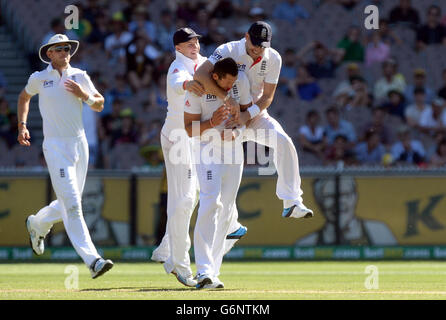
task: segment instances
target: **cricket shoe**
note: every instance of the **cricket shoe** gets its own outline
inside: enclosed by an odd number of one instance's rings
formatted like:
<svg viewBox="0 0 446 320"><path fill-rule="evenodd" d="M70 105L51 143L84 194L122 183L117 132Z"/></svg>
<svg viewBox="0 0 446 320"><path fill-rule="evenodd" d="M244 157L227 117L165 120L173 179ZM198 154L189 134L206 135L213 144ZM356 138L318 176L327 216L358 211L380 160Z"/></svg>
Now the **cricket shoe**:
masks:
<svg viewBox="0 0 446 320"><path fill-rule="evenodd" d="M286 218L290 217L297 218L311 218L315 215L314 214L312 210L307 208L303 203L299 201L295 201L293 205L289 208L285 208L282 213L282 217Z"/></svg>
<svg viewBox="0 0 446 320"><path fill-rule="evenodd" d="M42 255L44 252L44 237L42 236L38 236L36 231L33 227L33 223L34 215L30 215L26 220L26 226L29 233L30 238L29 242L31 247L33 251L36 255Z"/></svg>
<svg viewBox="0 0 446 320"><path fill-rule="evenodd" d="M247 231L247 227L243 226L240 226L237 230L231 233L226 236L226 239L237 239L237 240L241 238L245 235L246 235Z"/></svg>
<svg viewBox="0 0 446 320"><path fill-rule="evenodd" d="M181 275L175 271L170 272L176 277L179 282L185 286L190 287L195 287L197 286L197 282L191 274L189 277L185 277Z"/></svg>
<svg viewBox="0 0 446 320"><path fill-rule="evenodd" d="M199 274L201 275L197 275L197 283L196 288L199 289L203 289L204 287L204 286L213 284L213 282L212 277L207 274Z"/></svg>
<svg viewBox="0 0 446 320"><path fill-rule="evenodd" d="M224 283L220 281L221 280L217 277L214 277L212 280L212 284L207 284L203 286L203 289L223 289L224 287Z"/></svg>
<svg viewBox="0 0 446 320"><path fill-rule="evenodd" d="M168 257L167 257L161 253L160 254L160 250L157 250L159 247L153 251L151 258L151 260L160 263L164 264L163 263L168 260Z"/></svg>
<svg viewBox="0 0 446 320"><path fill-rule="evenodd" d="M99 258L94 261L90 267L90 270L92 279L94 279L102 275L106 272L110 270L113 266L114 265L112 261L110 260L106 260L102 258Z"/></svg>

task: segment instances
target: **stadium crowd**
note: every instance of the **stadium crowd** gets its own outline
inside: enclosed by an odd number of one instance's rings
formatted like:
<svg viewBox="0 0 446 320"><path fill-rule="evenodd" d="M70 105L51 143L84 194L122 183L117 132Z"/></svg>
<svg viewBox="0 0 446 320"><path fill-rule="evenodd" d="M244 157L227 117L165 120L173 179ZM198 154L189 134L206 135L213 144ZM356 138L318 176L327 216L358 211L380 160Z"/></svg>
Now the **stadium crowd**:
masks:
<svg viewBox="0 0 446 320"><path fill-rule="evenodd" d="M166 112L166 72L175 55L171 37L177 28L189 26L201 35L201 54L208 57L220 44L241 38L253 21L264 20L271 24L273 31L272 45L281 53L283 62L276 100L269 109L280 120L285 119L287 112L284 108L305 110L304 116L294 121L295 132L285 129L293 138L303 165L329 165L341 162L347 165L415 165L421 168L446 166L446 69L442 72L444 82L431 86L429 70L413 64L410 77L404 76L400 69L399 53L409 48L415 56L432 47L446 46L446 17L436 5L429 6L426 12L419 12L409 0L399 0L386 17L380 16L379 30L367 30L361 25L352 25L334 47L327 45L323 39L313 40L298 48L291 43L278 43L278 34L285 25L289 28L303 20L313 18L302 2L321 8L329 4L339 6L349 14L355 7L365 4L382 5L382 0L313 0L309 1L283 0L275 2L272 12L265 10L259 0L164 1L164 10L154 10L154 0L121 0L112 2L120 6L111 6L109 1L87 0L75 4L80 10L79 29L65 31L63 17L51 20L42 43L57 33L67 33L69 38L81 41L80 49L70 62L72 66L88 70L97 88L105 96L105 109L98 115L86 107L83 115L90 148L90 161L93 168L124 169L136 166L160 167L163 162L159 139L160 132ZM9 85L0 70L0 142L12 149L16 144L17 119L14 106L9 106L4 96ZM397 28L413 35L413 42L409 43L396 32ZM31 64L40 69L45 66L35 64L31 56ZM376 79L370 80L371 73L376 73ZM155 11L158 15L155 20L152 15ZM102 65L98 67L98 55Z"/></svg>

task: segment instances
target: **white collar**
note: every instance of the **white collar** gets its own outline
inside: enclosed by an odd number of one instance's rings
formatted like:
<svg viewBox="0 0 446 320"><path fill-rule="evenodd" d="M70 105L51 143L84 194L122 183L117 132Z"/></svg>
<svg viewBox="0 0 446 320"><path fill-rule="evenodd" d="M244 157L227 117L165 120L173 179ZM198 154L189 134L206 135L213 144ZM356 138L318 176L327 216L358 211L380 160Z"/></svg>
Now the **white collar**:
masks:
<svg viewBox="0 0 446 320"><path fill-rule="evenodd" d="M73 68L72 68L70 64L69 63L67 69L65 69L62 73L62 74L67 73L65 74L70 75ZM58 71L52 67L52 64L50 63L47 68L48 73L50 73L54 71L58 73Z"/></svg>
<svg viewBox="0 0 446 320"><path fill-rule="evenodd" d="M250 57L253 60L249 55L246 50L246 38L242 38L239 42L239 46L238 50L239 56L242 56L246 55ZM265 48L265 49L263 53L262 59L268 59L269 57L269 48Z"/></svg>
<svg viewBox="0 0 446 320"><path fill-rule="evenodd" d="M193 62L195 61L187 57L178 51L177 50L175 51L176 55L176 59L180 61L186 68L190 74L194 74L197 63ZM200 57L201 56L198 56L198 60Z"/></svg>

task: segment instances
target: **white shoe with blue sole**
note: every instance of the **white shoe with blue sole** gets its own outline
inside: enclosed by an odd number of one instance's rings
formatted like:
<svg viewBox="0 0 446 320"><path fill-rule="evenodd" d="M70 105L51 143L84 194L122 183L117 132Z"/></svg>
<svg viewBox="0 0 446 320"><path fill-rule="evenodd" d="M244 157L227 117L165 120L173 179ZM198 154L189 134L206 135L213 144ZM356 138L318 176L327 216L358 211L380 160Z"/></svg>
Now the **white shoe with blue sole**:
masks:
<svg viewBox="0 0 446 320"><path fill-rule="evenodd" d="M282 213L282 217L287 218L291 217L294 218L311 218L315 215L314 214L312 210L307 208L303 203L296 201L295 204L288 208L285 208Z"/></svg>
<svg viewBox="0 0 446 320"><path fill-rule="evenodd" d="M247 231L247 227L243 226L240 226L240 228L233 232L227 235L226 239L239 239L245 235L246 235Z"/></svg>

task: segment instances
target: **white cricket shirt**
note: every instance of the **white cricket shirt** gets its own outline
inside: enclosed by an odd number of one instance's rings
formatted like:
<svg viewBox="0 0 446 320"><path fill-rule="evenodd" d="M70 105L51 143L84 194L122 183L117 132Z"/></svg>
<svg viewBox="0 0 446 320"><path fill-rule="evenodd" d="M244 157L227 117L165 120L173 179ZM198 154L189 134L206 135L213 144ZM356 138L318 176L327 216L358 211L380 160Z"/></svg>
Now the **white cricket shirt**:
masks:
<svg viewBox="0 0 446 320"><path fill-rule="evenodd" d="M183 111L191 114L201 114L201 121L205 121L209 120L217 109L224 104L223 100L212 94L206 94L201 97L199 97L187 91L185 99ZM243 72L239 72L238 77L233 86L229 92L232 98L233 98L241 105L248 105L253 101L250 92L249 80ZM224 122L213 128L220 132L224 130L225 126ZM205 135L207 130L202 134Z"/></svg>
<svg viewBox="0 0 446 320"><path fill-rule="evenodd" d="M208 59L212 64L214 64L221 59L229 57L233 58L237 63L239 70L245 72L248 77L251 89L251 94L255 103L257 102L263 94L264 82L272 84L278 84L282 61L280 54L274 48L265 48L263 55L259 59L255 61L250 57L246 51L246 38L240 39L242 40L229 42L218 47Z"/></svg>
<svg viewBox="0 0 446 320"><path fill-rule="evenodd" d="M94 86L90 78L85 71L70 66L62 72L62 77L50 64L46 69L39 72L34 72L29 78L25 89L28 94L32 96L36 94L39 94L39 108L43 121L43 131L44 137L78 137L85 134L82 119L82 100L66 90L64 83L68 78L76 82L90 95L99 93Z"/></svg>
<svg viewBox="0 0 446 320"><path fill-rule="evenodd" d="M183 84L185 80L191 81L196 70L206 59L206 58L198 54L198 65L191 59L177 51L176 52L176 58L170 65L167 75L167 91L168 109L167 114L163 128L163 133L167 138L173 129L184 128L184 100L186 92L183 87Z"/></svg>

